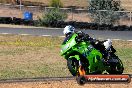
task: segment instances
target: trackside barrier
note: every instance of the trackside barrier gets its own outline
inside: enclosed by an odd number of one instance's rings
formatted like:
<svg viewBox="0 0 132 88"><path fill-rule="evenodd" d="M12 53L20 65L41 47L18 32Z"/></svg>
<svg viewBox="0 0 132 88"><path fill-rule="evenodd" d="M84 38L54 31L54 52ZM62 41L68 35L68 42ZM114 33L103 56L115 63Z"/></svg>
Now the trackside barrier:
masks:
<svg viewBox="0 0 132 88"><path fill-rule="evenodd" d="M72 21L67 22L61 21L56 21L58 22L53 22L50 24L44 26L52 27L63 28L67 25L71 25L75 27L75 28L84 29L100 30L104 30L119 31L131 31L132 30L132 26L122 25L117 25L117 26L110 24L101 24L101 25L97 23L80 22Z"/></svg>
<svg viewBox="0 0 132 88"><path fill-rule="evenodd" d="M72 21L64 22L66 21L55 21L53 22L49 23L51 24L46 24L44 25L48 27L63 28L67 25L72 25L76 28L83 29L100 30L104 30L119 31L132 31L132 25L129 26L125 25L118 25L116 26L111 24L107 25L109 24L101 24L101 25L97 23L80 22ZM0 17L0 24L12 24L23 25L36 26L37 22L37 20L27 20L19 18L13 17L14 18L8 17Z"/></svg>

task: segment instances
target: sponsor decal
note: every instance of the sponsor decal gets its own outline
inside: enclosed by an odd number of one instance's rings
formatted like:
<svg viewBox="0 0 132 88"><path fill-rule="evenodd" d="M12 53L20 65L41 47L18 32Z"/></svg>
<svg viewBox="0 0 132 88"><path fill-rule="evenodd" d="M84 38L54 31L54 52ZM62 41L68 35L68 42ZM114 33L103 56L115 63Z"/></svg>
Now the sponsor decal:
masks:
<svg viewBox="0 0 132 88"><path fill-rule="evenodd" d="M130 83L131 79L130 75L126 74L121 74L123 75L86 75L84 76L86 80L86 82L126 82Z"/></svg>

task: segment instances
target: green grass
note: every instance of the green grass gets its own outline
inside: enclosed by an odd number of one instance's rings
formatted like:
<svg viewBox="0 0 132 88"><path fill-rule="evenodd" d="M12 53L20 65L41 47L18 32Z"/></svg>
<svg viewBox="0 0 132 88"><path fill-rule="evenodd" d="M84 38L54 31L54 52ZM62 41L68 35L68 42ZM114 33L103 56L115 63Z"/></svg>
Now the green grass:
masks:
<svg viewBox="0 0 132 88"><path fill-rule="evenodd" d="M62 59L64 58L60 56L60 45L63 39L58 37L45 37L27 36L8 35L1 35L0 38L1 42L0 40L0 79L13 78L37 77L41 77L50 76L50 77L65 76L70 75L70 74L66 66L66 60Z"/></svg>
<svg viewBox="0 0 132 88"><path fill-rule="evenodd" d="M117 50L117 54L119 57L123 62L125 70L124 73L132 73L132 48L118 48Z"/></svg>
<svg viewBox="0 0 132 88"><path fill-rule="evenodd" d="M63 38L55 37L47 37L31 36L27 36L9 35L0 35L0 79L15 78L21 78L30 77L28 78L35 77L52 77L65 76L69 76L71 75L68 70L66 64L66 60L61 56L60 55L60 46L63 40ZM113 44L117 51L117 54L119 57L123 62L125 69L124 73L132 73L132 42L118 41L114 41Z"/></svg>

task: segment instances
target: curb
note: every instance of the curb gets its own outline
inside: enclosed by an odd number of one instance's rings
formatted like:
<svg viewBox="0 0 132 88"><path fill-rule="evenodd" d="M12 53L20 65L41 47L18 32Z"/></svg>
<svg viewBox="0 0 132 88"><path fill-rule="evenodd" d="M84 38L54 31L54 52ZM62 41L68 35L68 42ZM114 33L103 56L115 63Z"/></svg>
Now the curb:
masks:
<svg viewBox="0 0 132 88"><path fill-rule="evenodd" d="M132 40L128 40L118 39L112 39L110 40L120 41L118 40L123 41L125 41L132 42ZM37 36L48 37L54 37L51 35L39 35ZM17 34L15 35L19 35L30 36L28 35L32 36L34 35L28 34ZM12 34L10 33L0 33L0 34L7 35ZM66 36L57 36L63 38ZM102 38L97 38L100 39L104 39Z"/></svg>

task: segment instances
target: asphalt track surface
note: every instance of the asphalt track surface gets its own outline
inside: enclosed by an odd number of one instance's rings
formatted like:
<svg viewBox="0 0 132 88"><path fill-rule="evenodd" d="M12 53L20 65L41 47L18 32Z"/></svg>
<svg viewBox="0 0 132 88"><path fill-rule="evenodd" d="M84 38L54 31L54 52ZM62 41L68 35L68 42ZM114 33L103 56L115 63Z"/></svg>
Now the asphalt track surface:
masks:
<svg viewBox="0 0 132 88"><path fill-rule="evenodd" d="M0 34L14 34L27 35L31 35L46 36L64 36L63 33L63 29L61 28L0 28ZM89 34L91 37L97 38L108 39L108 38L111 39L117 39L117 40L119 39L124 40L128 40L132 41L132 31L110 31L106 30L108 31L94 30L81 30L77 29L80 31L82 31Z"/></svg>

